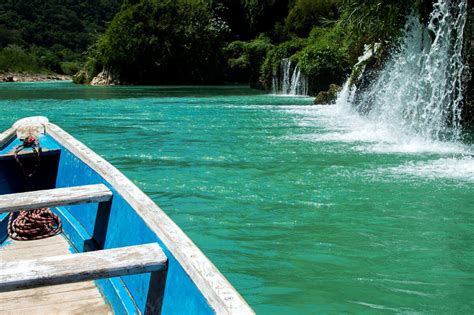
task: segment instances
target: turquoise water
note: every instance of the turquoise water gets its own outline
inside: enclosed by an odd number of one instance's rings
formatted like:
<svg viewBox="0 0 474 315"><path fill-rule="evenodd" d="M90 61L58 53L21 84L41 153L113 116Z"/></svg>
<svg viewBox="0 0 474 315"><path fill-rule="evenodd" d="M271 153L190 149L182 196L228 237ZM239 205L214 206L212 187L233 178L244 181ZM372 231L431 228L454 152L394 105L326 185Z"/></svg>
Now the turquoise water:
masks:
<svg viewBox="0 0 474 315"><path fill-rule="evenodd" d="M473 148L470 144L442 143L424 141L367 121L339 106L311 106L312 99L266 95L240 86L218 87L86 87L65 83L37 83L33 84L0 84L0 129L8 128L17 118L34 115L45 115L118 167L164 209L216 265L259 314L360 313L471 313L474 308L474 168Z"/></svg>

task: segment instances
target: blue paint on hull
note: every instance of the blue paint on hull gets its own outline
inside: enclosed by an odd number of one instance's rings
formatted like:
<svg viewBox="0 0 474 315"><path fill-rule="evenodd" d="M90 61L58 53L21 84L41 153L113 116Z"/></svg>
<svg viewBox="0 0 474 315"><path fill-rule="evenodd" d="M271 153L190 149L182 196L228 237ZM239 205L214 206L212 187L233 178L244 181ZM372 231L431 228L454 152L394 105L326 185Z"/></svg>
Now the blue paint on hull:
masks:
<svg viewBox="0 0 474 315"><path fill-rule="evenodd" d="M40 141L43 148L61 149L58 166L55 187L59 188L103 183L111 189L114 195L108 208L110 212L101 208L96 204L89 204L64 207L54 210L62 219L64 233L76 251L80 252L103 248L107 249L156 242L160 245L167 256L169 264L166 285L162 310L162 314L213 314L214 312L204 297L189 276L161 240L151 231L143 220L123 198L117 193L113 187L91 168L49 136L43 136ZM96 283L111 305L115 313L120 314L144 312L149 282L150 274L144 274L96 281ZM15 178L7 178L0 186L0 194L13 193L18 191L8 183L14 182ZM0 215L0 242L6 237L6 215ZM18 140L14 140L1 150L0 155L9 152L18 144Z"/></svg>

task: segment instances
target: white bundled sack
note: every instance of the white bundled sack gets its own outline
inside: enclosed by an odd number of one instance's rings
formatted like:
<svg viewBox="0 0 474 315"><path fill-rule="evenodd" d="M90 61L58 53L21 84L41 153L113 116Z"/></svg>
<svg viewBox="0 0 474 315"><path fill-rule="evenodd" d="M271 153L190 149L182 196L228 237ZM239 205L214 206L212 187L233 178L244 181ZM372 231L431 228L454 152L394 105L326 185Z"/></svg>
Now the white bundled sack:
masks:
<svg viewBox="0 0 474 315"><path fill-rule="evenodd" d="M48 118L41 116L30 117L21 119L14 123L12 127L16 130L17 138L22 140L28 137L33 137L37 139L46 132L46 127L49 122Z"/></svg>

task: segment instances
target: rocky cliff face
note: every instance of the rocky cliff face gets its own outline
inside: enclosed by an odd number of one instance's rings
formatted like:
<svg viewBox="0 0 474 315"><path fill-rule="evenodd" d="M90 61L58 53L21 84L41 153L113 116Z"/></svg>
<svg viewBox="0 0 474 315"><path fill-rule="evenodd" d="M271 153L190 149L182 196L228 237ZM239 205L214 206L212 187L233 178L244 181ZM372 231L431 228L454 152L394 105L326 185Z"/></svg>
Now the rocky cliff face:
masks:
<svg viewBox="0 0 474 315"><path fill-rule="evenodd" d="M464 110L463 117L465 124L474 127L474 6L471 0L468 3L468 18L465 31L465 50L466 62L470 71L466 71L465 78L466 83L465 98L465 105Z"/></svg>
<svg viewBox="0 0 474 315"><path fill-rule="evenodd" d="M96 77L94 77L90 83L92 85L100 86L109 85L119 85L120 83L119 77L117 73L116 72L109 69L104 69L103 71L99 73Z"/></svg>

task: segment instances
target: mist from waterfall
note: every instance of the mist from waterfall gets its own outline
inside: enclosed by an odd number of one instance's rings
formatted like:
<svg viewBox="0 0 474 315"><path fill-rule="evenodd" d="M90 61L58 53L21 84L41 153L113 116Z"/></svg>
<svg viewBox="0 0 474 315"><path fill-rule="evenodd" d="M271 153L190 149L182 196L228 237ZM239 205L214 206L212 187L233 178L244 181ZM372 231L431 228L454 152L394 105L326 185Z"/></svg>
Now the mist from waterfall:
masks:
<svg viewBox="0 0 474 315"><path fill-rule="evenodd" d="M306 76L301 72L299 65L294 66L289 58L285 58L281 60L280 69L273 74L272 83L272 90L273 94L292 95L301 95L303 96L308 95L308 80Z"/></svg>
<svg viewBox="0 0 474 315"><path fill-rule="evenodd" d="M395 50L379 75L366 90L356 93L357 86L350 88L347 82L336 104L341 108L356 110L375 124L406 135L413 135L427 140L444 141L461 141L461 115L463 99L463 90L462 77L466 68L462 57L463 43L463 34L467 16L467 0L462 0L457 3L447 0L439 0L434 5L428 26L421 25L417 16L410 16L407 21L399 47Z"/></svg>

